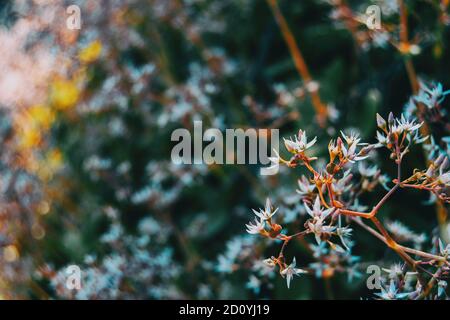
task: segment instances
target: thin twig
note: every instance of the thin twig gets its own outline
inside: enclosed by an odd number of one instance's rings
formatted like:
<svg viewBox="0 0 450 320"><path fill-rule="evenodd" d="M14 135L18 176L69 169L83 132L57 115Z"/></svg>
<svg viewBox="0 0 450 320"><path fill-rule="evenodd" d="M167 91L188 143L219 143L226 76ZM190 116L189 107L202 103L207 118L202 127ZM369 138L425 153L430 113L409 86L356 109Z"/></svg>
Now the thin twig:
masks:
<svg viewBox="0 0 450 320"><path fill-rule="evenodd" d="M305 85L306 86L312 82L313 80L306 63L291 30L278 5L277 0L267 0L270 7L280 28L280 30L288 47L296 68ZM321 127L325 127L328 112L320 97L318 89L316 90L306 90L310 94L312 103L315 109L317 121Z"/></svg>

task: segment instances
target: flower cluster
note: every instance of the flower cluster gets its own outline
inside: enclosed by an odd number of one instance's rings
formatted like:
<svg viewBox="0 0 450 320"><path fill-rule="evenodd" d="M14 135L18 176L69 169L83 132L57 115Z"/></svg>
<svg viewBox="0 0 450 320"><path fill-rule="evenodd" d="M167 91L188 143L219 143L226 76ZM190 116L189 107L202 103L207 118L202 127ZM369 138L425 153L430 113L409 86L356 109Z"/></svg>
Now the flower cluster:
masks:
<svg viewBox="0 0 450 320"><path fill-rule="evenodd" d="M101 241L114 249L112 253L103 257L90 254L85 256L82 264L78 265L82 276L81 280L82 285L80 290L72 290L67 287L67 266L57 270L50 265L40 266L39 277L49 279L52 286L59 296L68 299L137 299L142 293L138 290L126 289L127 286L147 287L149 297L155 299L180 299L184 297L175 287L166 285L179 276L181 270L178 264L173 259L173 249L166 246L161 249L161 245L165 243L170 232L170 227L161 224L151 218L143 219L139 226L139 233L135 236L126 235L118 219L117 213L113 208L108 208L112 223L109 230L101 236Z"/></svg>
<svg viewBox="0 0 450 320"><path fill-rule="evenodd" d="M411 145L423 143L428 137L422 137L418 129L424 124L422 123L416 123L415 119L407 120L403 114L400 119L395 119L393 113L390 113L387 121L377 113L377 122L378 128L382 131L377 131L377 138L378 142L377 146L383 146L387 148L391 151L391 158L396 160L396 162L400 162L406 153L408 153Z"/></svg>
<svg viewBox="0 0 450 320"><path fill-rule="evenodd" d="M305 226L291 236L286 233L281 225L274 223L273 218L278 209L274 209L268 198L265 208L259 211L253 210L257 217L254 224L247 224L247 232L271 239L281 240L283 244L278 256L265 259L266 264L272 267L278 266L281 276L286 277L288 288L294 275L313 272L320 277L328 277L337 271L347 272L349 277L357 275L359 258L350 254L354 244L351 238L353 228L341 225L344 221L358 225L375 236L395 252L414 273L417 284L415 293L403 292L407 287L402 283L396 283L393 278L386 288L382 286L382 291L377 297L384 299L416 298L428 295L430 288L425 286L424 277L431 273L419 264L425 263L429 267L444 273L448 270L450 264L443 249L437 254L420 251L426 239L425 234L418 235L398 222L389 224L386 228L377 217L377 213L394 192L400 188L411 188L428 190L434 193L444 202L450 202L445 190L448 185L448 157L441 156L429 165L428 169L415 171L409 178L402 180L401 170L405 155L409 152L411 145L423 143L427 139L421 137L419 130L423 124L412 118L407 119L403 114L399 119L390 113L387 121L377 113L377 144L362 143L358 135L354 133L348 135L341 133L342 137L330 141L328 146L329 160L322 169L316 169L311 162L318 159L305 153L316 142L316 138L308 142L305 132L301 130L295 139L285 140L286 149L293 155L289 161L279 157L279 162L291 167L304 166L309 174L299 177L297 192L307 214L306 221L295 224ZM372 192L380 184L387 187L388 180L375 165L369 166L362 161L367 159L372 151L383 146L388 149L397 167L397 177L391 181L395 185L389 189L383 198L369 211L358 202L361 194ZM296 259L288 266L285 261L284 251L289 242L295 238L306 238L309 234L314 236L316 245L303 241L317 261L302 269L296 268ZM397 241L415 243L415 249L400 245ZM366 224L363 219L367 219L375 225L376 230ZM420 257L422 261L416 261L411 255Z"/></svg>

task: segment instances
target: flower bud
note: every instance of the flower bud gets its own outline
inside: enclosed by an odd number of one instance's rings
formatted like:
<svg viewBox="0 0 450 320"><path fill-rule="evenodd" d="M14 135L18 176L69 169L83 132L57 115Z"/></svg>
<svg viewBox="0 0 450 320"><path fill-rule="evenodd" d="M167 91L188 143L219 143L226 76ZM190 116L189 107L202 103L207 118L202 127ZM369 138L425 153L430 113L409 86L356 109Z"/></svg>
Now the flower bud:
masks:
<svg viewBox="0 0 450 320"><path fill-rule="evenodd" d="M386 124L387 124L385 120L377 113L376 115L377 125L380 129L385 130L386 130Z"/></svg>
<svg viewBox="0 0 450 320"><path fill-rule="evenodd" d="M388 124L390 128L395 124L395 120L394 116L392 112L390 112L389 115L388 120Z"/></svg>

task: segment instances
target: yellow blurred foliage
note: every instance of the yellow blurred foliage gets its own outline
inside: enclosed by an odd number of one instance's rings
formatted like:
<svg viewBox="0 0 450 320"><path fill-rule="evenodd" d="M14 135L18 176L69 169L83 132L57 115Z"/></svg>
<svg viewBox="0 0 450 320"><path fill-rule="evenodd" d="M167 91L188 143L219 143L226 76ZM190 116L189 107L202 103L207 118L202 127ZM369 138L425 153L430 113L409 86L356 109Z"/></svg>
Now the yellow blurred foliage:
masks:
<svg viewBox="0 0 450 320"><path fill-rule="evenodd" d="M35 128L30 127L26 127L21 130L21 133L19 137L19 143L20 147L24 149L28 149L39 145L41 140L41 132Z"/></svg>
<svg viewBox="0 0 450 320"><path fill-rule="evenodd" d="M62 162L62 154L60 150L56 148L52 150L47 154L47 165L52 168L57 169L61 166Z"/></svg>
<svg viewBox="0 0 450 320"><path fill-rule="evenodd" d="M43 129L49 129L51 125L55 119L55 113L50 107L42 105L37 105L28 109L28 114L31 119L35 124L37 126Z"/></svg>
<svg viewBox="0 0 450 320"><path fill-rule="evenodd" d="M48 181L52 179L54 173L61 167L63 160L61 151L58 149L53 149L47 153L44 158L40 161L38 171L37 169L37 174L40 178L40 179L44 181Z"/></svg>
<svg viewBox="0 0 450 320"><path fill-rule="evenodd" d="M38 146L41 141L43 132L48 130L51 126L55 119L55 113L49 106L41 105L35 105L17 115L16 115L14 123L18 134L19 144L20 148L26 149Z"/></svg>
<svg viewBox="0 0 450 320"><path fill-rule="evenodd" d="M98 59L102 51L102 46L101 41L97 40L92 42L86 47L79 51L79 58L81 62L86 63L91 63Z"/></svg>
<svg viewBox="0 0 450 320"><path fill-rule="evenodd" d="M65 110L72 107L77 103L79 96L79 91L75 82L68 80L61 80L59 79L54 81L52 85L51 96L51 101L55 108L59 110Z"/></svg>

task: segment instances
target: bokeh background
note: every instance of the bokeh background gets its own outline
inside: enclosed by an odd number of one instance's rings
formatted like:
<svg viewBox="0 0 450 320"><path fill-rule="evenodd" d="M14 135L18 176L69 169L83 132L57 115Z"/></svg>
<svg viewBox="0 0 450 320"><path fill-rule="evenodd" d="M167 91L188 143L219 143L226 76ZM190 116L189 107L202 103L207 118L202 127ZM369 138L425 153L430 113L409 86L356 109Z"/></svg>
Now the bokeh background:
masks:
<svg viewBox="0 0 450 320"><path fill-rule="evenodd" d="M284 222L294 226L303 213L296 197L296 171L282 170L278 176L260 176L258 165L174 165L170 160L172 130L179 128L192 129L194 120L202 120L205 128L279 128L281 136L290 136L300 128L319 138L314 154L326 156L328 141L345 129L356 129L367 142L375 142L375 113L399 115L415 90L405 66L412 61L417 77L426 83L437 81L450 88L450 68L448 0L405 0L412 50L397 47L401 33L399 2L394 0L358 1L331 0L277 1L249 0L1 0L0 9L0 295L6 299L185 299L248 299L357 299L373 295L365 284L367 263L388 267L398 259L390 250L359 228L354 230L354 255L362 257L357 268L345 273L324 265L323 272L295 279L289 291L283 278L263 267L261 261L277 251L278 246L245 233L245 225L252 217L251 208L262 207L267 196L279 208ZM403 221L418 237L450 239L446 209L427 204L428 194L398 192L382 211L382 221ZM279 24L281 14L308 68L310 80L299 72ZM385 31L373 32L360 21L370 4L380 5ZM82 290L67 290L65 267L76 264L83 272ZM293 243L286 252L304 266L316 260L300 243ZM66 7L75 4L81 9L81 30L68 30ZM404 169L424 168L426 160L419 146L409 157ZM449 133L446 119L430 123L437 144ZM386 153L378 154L381 171L393 177L395 170ZM381 188L363 200L365 205L371 205L385 192ZM320 103L314 102L313 94L320 94Z"/></svg>

